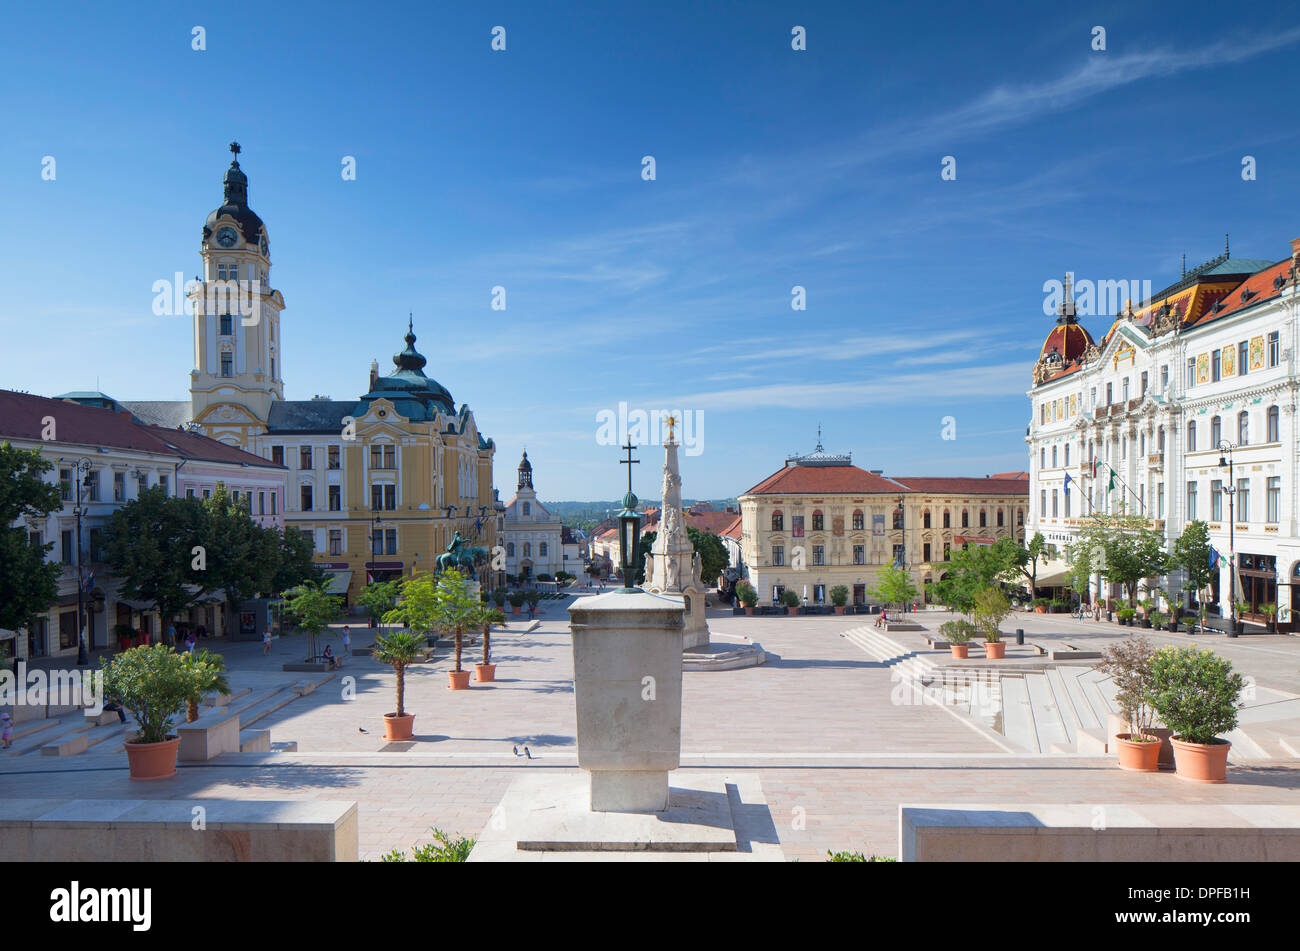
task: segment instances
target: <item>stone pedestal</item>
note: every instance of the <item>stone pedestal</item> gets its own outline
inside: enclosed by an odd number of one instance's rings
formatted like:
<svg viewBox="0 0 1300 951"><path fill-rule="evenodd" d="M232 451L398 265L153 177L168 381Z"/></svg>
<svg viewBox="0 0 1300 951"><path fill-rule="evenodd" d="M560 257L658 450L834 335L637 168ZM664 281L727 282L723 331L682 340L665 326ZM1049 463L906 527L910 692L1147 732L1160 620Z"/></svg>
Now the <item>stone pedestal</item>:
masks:
<svg viewBox="0 0 1300 951"><path fill-rule="evenodd" d="M570 608L573 650L578 758L579 766L591 774L591 810L601 812L660 812L668 807L668 773L680 764L683 617L681 600L638 591L617 590L604 595L581 599Z"/></svg>

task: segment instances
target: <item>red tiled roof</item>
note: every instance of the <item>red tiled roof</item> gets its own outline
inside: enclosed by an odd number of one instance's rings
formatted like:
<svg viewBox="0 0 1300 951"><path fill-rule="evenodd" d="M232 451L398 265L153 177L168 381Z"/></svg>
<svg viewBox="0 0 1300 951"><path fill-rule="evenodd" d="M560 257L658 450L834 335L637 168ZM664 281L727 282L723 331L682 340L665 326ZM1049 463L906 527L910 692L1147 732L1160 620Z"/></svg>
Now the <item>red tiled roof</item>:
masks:
<svg viewBox="0 0 1300 951"><path fill-rule="evenodd" d="M1274 286L1274 282L1279 276L1288 278L1292 262L1289 258L1253 275L1222 297L1223 305L1216 313L1212 308L1206 311L1193 325L1200 326L1279 295L1282 291ZM1242 292L1249 292L1250 296L1246 300L1242 300Z"/></svg>
<svg viewBox="0 0 1300 951"><path fill-rule="evenodd" d="M165 454L202 461L224 462L279 469L285 467L199 434L147 425L134 421L128 413L61 400L0 389L0 437L43 441L44 419L50 416L54 424L54 443L87 445Z"/></svg>
<svg viewBox="0 0 1300 951"><path fill-rule="evenodd" d="M760 494L774 495L819 493L832 494L877 493L899 492L901 487L895 482L852 465L820 466L805 466L794 465L784 467L747 491L745 495Z"/></svg>
<svg viewBox="0 0 1300 951"><path fill-rule="evenodd" d="M736 540L740 540L742 536L741 525L742 520L740 516L735 516L733 520L720 534L721 536L731 538Z"/></svg>
<svg viewBox="0 0 1300 951"><path fill-rule="evenodd" d="M994 473L991 478L998 479L1019 479L1028 481L1030 477L1028 471L1020 471L1016 472Z"/></svg>
<svg viewBox="0 0 1300 951"><path fill-rule="evenodd" d="M1029 490L1027 477L1000 478L996 477L898 477L896 481L919 493L964 495L971 494L1022 494L1027 496Z"/></svg>

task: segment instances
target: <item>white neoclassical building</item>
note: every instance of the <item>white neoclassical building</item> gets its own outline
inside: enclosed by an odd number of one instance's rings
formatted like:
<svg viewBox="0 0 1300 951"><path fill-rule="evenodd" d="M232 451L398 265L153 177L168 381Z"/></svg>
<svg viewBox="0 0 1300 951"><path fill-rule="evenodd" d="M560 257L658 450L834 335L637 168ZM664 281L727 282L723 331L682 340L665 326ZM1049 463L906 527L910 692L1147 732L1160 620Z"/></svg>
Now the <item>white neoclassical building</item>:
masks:
<svg viewBox="0 0 1300 951"><path fill-rule="evenodd" d="M1033 371L1032 418L1027 431L1031 476L1029 536L1038 531L1063 554L1085 519L1095 513L1144 515L1172 544L1190 520L1207 521L1213 546L1223 555L1210 595L1225 616L1230 613L1233 563L1237 569L1237 599L1246 602L1245 620L1263 622L1262 604L1277 603L1279 629L1293 630L1292 612L1300 606L1300 546L1297 518L1297 435L1295 414L1300 372L1297 362L1300 237L1281 261L1232 258L1226 251L1137 306L1128 305L1098 342L1078 322L1068 290ZM1059 583L1066 564L1060 556L1043 573L1048 583ZM1119 597L1094 578L1093 592Z"/></svg>
<svg viewBox="0 0 1300 951"><path fill-rule="evenodd" d="M554 577L557 571L566 570L575 575L579 574L581 566L566 565L562 523L539 502L533 485L531 464L525 451L517 471L517 494L507 503L502 534L506 563L506 573L521 580L534 579L543 574Z"/></svg>

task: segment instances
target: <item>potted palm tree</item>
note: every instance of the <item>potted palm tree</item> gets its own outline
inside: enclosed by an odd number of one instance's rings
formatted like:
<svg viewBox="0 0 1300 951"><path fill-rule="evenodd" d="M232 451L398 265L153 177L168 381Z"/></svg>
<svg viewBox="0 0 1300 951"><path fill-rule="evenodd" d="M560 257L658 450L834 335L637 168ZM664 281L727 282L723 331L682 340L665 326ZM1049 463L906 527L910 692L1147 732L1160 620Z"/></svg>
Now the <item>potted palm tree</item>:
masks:
<svg viewBox="0 0 1300 951"><path fill-rule="evenodd" d="M479 609L475 618L475 625L481 625L483 643L482 662L475 664L475 679L480 682L494 682L495 664L491 662L490 646L491 630L492 625L505 625L506 619L504 613L497 609L484 607Z"/></svg>
<svg viewBox="0 0 1300 951"><path fill-rule="evenodd" d="M199 705L204 697L214 692L226 697L230 693L224 657L205 648L182 656L191 669L192 677L191 683L192 691L187 700L186 722L194 722L199 717Z"/></svg>
<svg viewBox="0 0 1300 951"><path fill-rule="evenodd" d="M412 630L399 629L387 634L379 634L375 639L371 653L374 659L393 668L396 676L396 711L384 714L384 738L389 741L408 740L413 737L414 714L407 714L404 707L404 672L406 667L420 659L425 649L424 638Z"/></svg>
<svg viewBox="0 0 1300 951"><path fill-rule="evenodd" d="M1010 605L1005 595L999 588L989 587L980 592L975 599L973 614L975 627L984 634L985 640L984 646L986 659L1001 659L1005 657L1005 643L1000 640L999 624L1011 613Z"/></svg>
<svg viewBox="0 0 1300 951"><path fill-rule="evenodd" d="M1116 700L1130 727L1130 733L1115 735L1120 769L1143 772L1158 772L1161 738L1153 731L1154 709L1151 704L1152 666L1153 646L1142 634L1108 647L1103 654L1103 659L1095 669L1110 676L1117 686Z"/></svg>
<svg viewBox="0 0 1300 951"><path fill-rule="evenodd" d="M737 595L744 609L746 615L753 615L756 604L758 600L758 594L751 583L747 580L742 580L737 584L736 591Z"/></svg>
<svg viewBox="0 0 1300 951"><path fill-rule="evenodd" d="M1227 759L1231 744L1220 737L1237 726L1238 704L1244 682L1241 674L1233 672L1231 662L1209 650L1200 650L1194 647L1167 647L1155 652L1151 661L1150 701L1163 721L1173 732L1172 742L1177 776L1192 781L1211 783L1225 783Z"/></svg>
<svg viewBox="0 0 1300 951"><path fill-rule="evenodd" d="M952 657L958 659L967 659L969 655L969 641L974 632L971 623L963 619L956 619L942 623L939 630L949 645Z"/></svg>
<svg viewBox="0 0 1300 951"><path fill-rule="evenodd" d="M434 615L437 627L454 635L454 668L448 672L450 688L454 690L468 689L470 672L462 669L462 657L464 634L476 624L480 606L469 590L467 578L453 568L443 573L438 577L434 587Z"/></svg>
<svg viewBox="0 0 1300 951"><path fill-rule="evenodd" d="M1260 610L1264 613L1267 619L1266 625L1268 633L1276 633L1276 618L1277 606L1273 603L1265 603L1260 606Z"/></svg>
<svg viewBox="0 0 1300 951"><path fill-rule="evenodd" d="M1119 622L1123 626L1132 626L1136 613L1136 609L1129 607L1120 607L1116 612Z"/></svg>
<svg viewBox="0 0 1300 951"><path fill-rule="evenodd" d="M849 593L849 589L844 585L836 585L831 588L829 594L837 615L844 615Z"/></svg>
<svg viewBox="0 0 1300 951"><path fill-rule="evenodd" d="M130 778L134 780L151 780L175 776L179 736L170 732L175 720L184 711L195 688L196 675L194 665L167 645L156 644L151 646L139 646L115 655L111 660L102 657L103 695L133 714L137 727L136 732L123 744L127 754Z"/></svg>

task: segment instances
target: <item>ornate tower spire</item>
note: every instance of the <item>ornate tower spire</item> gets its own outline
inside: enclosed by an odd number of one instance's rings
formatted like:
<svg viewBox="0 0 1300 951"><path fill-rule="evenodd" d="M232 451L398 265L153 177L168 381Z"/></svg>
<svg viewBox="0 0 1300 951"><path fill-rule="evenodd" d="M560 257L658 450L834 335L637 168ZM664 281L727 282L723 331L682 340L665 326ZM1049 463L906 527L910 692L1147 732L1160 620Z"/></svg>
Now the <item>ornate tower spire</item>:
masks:
<svg viewBox="0 0 1300 951"><path fill-rule="evenodd" d="M1076 309L1073 294L1073 275L1070 271L1064 275L1062 300L1057 308L1057 324L1071 324L1076 322Z"/></svg>
<svg viewBox="0 0 1300 951"><path fill-rule="evenodd" d="M248 182L247 177L240 167L237 157L242 150L238 142L232 142L229 147L232 154L232 161L223 178L224 194L226 204L247 206L248 201Z"/></svg>
<svg viewBox="0 0 1300 951"><path fill-rule="evenodd" d="M522 490L529 490L533 489L532 476L532 467L529 461L525 450L517 470L518 479L517 482L517 489Z"/></svg>

